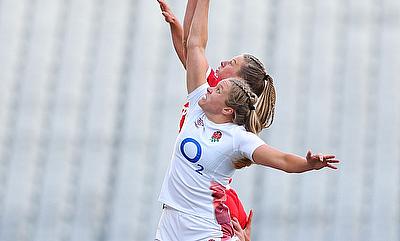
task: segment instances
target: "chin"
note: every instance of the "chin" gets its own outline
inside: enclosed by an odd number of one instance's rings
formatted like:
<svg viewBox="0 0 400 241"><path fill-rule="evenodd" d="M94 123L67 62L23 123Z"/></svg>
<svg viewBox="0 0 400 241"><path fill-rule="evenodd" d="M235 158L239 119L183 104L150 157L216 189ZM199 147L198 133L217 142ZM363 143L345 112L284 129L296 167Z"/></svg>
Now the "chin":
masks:
<svg viewBox="0 0 400 241"><path fill-rule="evenodd" d="M203 112L208 112L210 111L209 106L206 102L205 100L200 100L198 103L200 108L201 108Z"/></svg>
<svg viewBox="0 0 400 241"><path fill-rule="evenodd" d="M198 102L199 106L203 109L204 103L205 105L205 100L204 99L200 99Z"/></svg>

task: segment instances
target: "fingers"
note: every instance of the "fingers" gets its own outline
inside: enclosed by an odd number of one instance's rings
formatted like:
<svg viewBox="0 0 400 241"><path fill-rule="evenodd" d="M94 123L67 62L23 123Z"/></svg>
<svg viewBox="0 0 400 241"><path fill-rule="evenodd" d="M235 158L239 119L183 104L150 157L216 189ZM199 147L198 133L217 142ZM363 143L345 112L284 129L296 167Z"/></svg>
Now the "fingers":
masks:
<svg viewBox="0 0 400 241"><path fill-rule="evenodd" d="M171 11L169 7L165 1L163 0L157 0L158 4L159 3L162 14L164 17L166 22L170 23L174 23L175 21L175 17L173 13Z"/></svg>
<svg viewBox="0 0 400 241"><path fill-rule="evenodd" d="M331 162L338 162L340 161L332 158L334 158L337 156L333 155L325 155L320 154L316 155L312 155L311 157L317 159L322 162L324 161Z"/></svg>
<svg viewBox="0 0 400 241"><path fill-rule="evenodd" d="M334 159L328 159L330 160L325 160L325 166L332 169L336 169L334 170L338 169L336 166L332 165L333 163L337 164L335 163L340 163L340 160Z"/></svg>
<svg viewBox="0 0 400 241"><path fill-rule="evenodd" d="M331 163L339 163L340 161L341 160L333 159L334 160L329 159L331 160L326 160L326 162Z"/></svg>
<svg viewBox="0 0 400 241"><path fill-rule="evenodd" d="M306 156L307 161L312 161L310 162L315 164L312 165L316 165L313 167L318 170L322 168L327 167L333 169L339 169L335 166L331 164L341 163L340 162L340 160L336 159L335 160L336 156L331 154L327 155L324 155L320 153L317 155L313 155L311 151L309 149ZM319 162L319 165L318 163L314 163L315 162Z"/></svg>
<svg viewBox="0 0 400 241"><path fill-rule="evenodd" d="M305 155L309 158L315 157L319 159L321 156L324 159L331 159L336 157L336 156L331 154L325 155L321 154L323 153L316 154L318 155L313 155L311 151L312 150L308 150L307 155Z"/></svg>
<svg viewBox="0 0 400 241"><path fill-rule="evenodd" d="M166 22L171 24L175 22L175 16L170 14L171 13L163 11L162 14L163 15Z"/></svg>
<svg viewBox="0 0 400 241"><path fill-rule="evenodd" d="M337 167L332 165L328 163L327 162L326 167L333 169L336 169L334 170L339 169Z"/></svg>
<svg viewBox="0 0 400 241"><path fill-rule="evenodd" d="M232 221L234 231L237 236L242 235L243 230L242 229L237 218L233 218Z"/></svg>
<svg viewBox="0 0 400 241"><path fill-rule="evenodd" d="M245 227L246 229L251 226L252 219L253 215L253 210L251 209L249 213Z"/></svg>
<svg viewBox="0 0 400 241"><path fill-rule="evenodd" d="M170 11L169 7L165 1L163 0L157 0L159 4L162 11Z"/></svg>
<svg viewBox="0 0 400 241"><path fill-rule="evenodd" d="M312 156L311 150L308 150L308 151L306 155L306 159L310 159Z"/></svg>
<svg viewBox="0 0 400 241"><path fill-rule="evenodd" d="M171 20L175 19L173 17L169 12L163 11L162 14L166 19L167 21L167 19Z"/></svg>

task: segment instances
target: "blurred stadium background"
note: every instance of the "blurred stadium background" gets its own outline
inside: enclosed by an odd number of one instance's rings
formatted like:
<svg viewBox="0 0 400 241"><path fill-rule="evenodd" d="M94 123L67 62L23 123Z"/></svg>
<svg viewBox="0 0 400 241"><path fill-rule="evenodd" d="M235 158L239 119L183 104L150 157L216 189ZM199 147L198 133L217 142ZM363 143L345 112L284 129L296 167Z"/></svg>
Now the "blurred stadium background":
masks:
<svg viewBox="0 0 400 241"><path fill-rule="evenodd" d="M0 0L0 241L100 241L153 240L161 210L157 198L170 157L178 127L181 106L185 101L185 74L172 48L168 25L163 21L156 0ZM238 190L247 210L254 209L253 240L300 241L318 240L331 241L400 241L400 0L300 0L219 0L211 2L208 55L211 66L218 66L220 61L244 52L253 53L263 61L274 78L278 94L276 118L272 127L262 133L262 138L271 145L303 156L309 148L316 152L335 153L342 161L339 171L326 170L304 174L289 174L261 167L251 167L237 172L233 185ZM172 9L182 20L186 1L169 0Z"/></svg>

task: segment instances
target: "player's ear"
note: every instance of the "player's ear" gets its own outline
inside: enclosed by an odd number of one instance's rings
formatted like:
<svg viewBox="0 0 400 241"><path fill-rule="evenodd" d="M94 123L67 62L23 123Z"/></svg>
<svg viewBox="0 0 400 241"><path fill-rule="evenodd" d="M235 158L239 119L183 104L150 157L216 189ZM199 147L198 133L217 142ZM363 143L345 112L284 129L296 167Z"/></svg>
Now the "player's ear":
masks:
<svg viewBox="0 0 400 241"><path fill-rule="evenodd" d="M223 114L226 115L233 115L234 113L234 109L230 107L224 107L222 111Z"/></svg>

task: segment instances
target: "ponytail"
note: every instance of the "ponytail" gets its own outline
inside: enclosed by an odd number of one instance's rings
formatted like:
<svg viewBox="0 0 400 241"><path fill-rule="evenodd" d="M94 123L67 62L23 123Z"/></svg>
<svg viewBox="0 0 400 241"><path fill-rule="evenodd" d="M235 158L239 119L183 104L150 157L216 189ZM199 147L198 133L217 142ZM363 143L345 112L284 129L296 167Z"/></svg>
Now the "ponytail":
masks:
<svg viewBox="0 0 400 241"><path fill-rule="evenodd" d="M252 133L259 133L262 129L267 128L272 124L274 118L276 95L275 88L273 83L273 79L267 73L264 66L260 60L254 56L250 54L244 54L243 57L245 61L238 73L239 76L244 79L246 83L250 86L251 91L258 96L258 101L256 105L256 111L258 119L261 124L261 129L256 124L256 128L250 128ZM255 121L252 121L253 125L255 124Z"/></svg>
<svg viewBox="0 0 400 241"><path fill-rule="evenodd" d="M260 96L256 106L256 110L259 120L261 124L261 129L268 128L273 122L275 111L276 93L272 78L267 74L266 74L264 78L264 81L265 85L263 91Z"/></svg>

